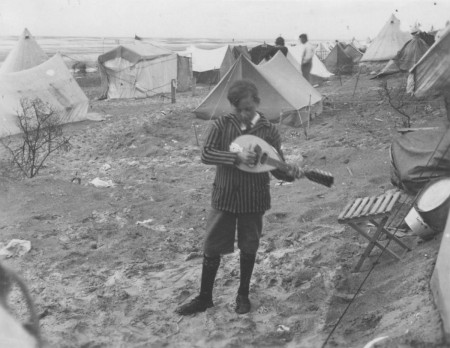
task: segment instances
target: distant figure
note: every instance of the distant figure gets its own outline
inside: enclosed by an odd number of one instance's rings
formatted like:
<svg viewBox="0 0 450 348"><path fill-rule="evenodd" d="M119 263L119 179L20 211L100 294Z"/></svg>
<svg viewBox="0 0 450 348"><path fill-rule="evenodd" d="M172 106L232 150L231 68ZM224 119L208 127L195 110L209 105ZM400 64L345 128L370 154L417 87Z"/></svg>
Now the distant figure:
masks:
<svg viewBox="0 0 450 348"><path fill-rule="evenodd" d="M267 62L268 61L279 51L280 51L286 56L288 52L288 48L286 47L285 46L285 42L284 38L280 36L275 40L275 44L276 46L271 49L265 56L264 58Z"/></svg>
<svg viewBox="0 0 450 348"><path fill-rule="evenodd" d="M301 65L302 74L306 80L310 81L310 74L312 66L312 61L314 53L314 49L313 47L309 42L306 34L302 33L304 34L299 35L299 37L300 41L304 48Z"/></svg>

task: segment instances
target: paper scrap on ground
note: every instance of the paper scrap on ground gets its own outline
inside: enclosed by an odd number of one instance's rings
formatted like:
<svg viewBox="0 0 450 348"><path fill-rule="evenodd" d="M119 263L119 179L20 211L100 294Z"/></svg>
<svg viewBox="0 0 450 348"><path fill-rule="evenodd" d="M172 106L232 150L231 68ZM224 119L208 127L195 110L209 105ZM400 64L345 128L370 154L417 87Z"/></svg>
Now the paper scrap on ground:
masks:
<svg viewBox="0 0 450 348"><path fill-rule="evenodd" d="M96 187L113 187L114 185L115 184L111 181L113 180L101 180L101 179L97 177L91 181L89 182Z"/></svg>
<svg viewBox="0 0 450 348"><path fill-rule="evenodd" d="M150 219L152 218L145 220L141 221L137 221L136 224L138 226L142 226L146 228L152 228L151 225L153 223L154 219Z"/></svg>
<svg viewBox="0 0 450 348"><path fill-rule="evenodd" d="M0 256L10 257L17 256L22 256L27 253L31 250L31 242L26 240L14 239L12 239L6 246L1 249L0 250Z"/></svg>

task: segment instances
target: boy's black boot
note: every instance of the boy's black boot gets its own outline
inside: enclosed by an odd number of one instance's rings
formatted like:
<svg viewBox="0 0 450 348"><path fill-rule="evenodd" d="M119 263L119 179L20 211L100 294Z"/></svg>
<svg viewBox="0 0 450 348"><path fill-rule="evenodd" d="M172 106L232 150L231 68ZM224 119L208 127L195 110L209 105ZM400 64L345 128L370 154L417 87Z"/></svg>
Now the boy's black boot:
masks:
<svg viewBox="0 0 450 348"><path fill-rule="evenodd" d="M251 305L249 299L249 292L250 282L256 258L256 254L248 254L241 251L240 256L240 285L236 299L236 305L235 312L239 314L244 314L250 312Z"/></svg>
<svg viewBox="0 0 450 348"><path fill-rule="evenodd" d="M206 309L214 306L212 299L212 293L215 279L220 263L220 256L214 257L208 257L204 255L203 261L200 294L189 302L181 306L176 309L176 313L183 315L189 315L197 313L206 311Z"/></svg>

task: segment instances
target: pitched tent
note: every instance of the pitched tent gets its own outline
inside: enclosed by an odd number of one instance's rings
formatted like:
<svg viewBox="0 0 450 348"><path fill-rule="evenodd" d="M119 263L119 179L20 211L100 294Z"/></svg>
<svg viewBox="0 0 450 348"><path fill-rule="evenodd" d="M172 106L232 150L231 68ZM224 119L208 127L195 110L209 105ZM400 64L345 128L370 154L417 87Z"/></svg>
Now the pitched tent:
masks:
<svg viewBox="0 0 450 348"><path fill-rule="evenodd" d="M325 66L315 54L312 61L311 76L310 82L314 85L330 78L333 74L329 72ZM289 50L286 57L291 64L301 73L301 59L303 53L303 49L301 45L297 46L293 46L289 47Z"/></svg>
<svg viewBox="0 0 450 348"><path fill-rule="evenodd" d="M354 64L352 57L348 56L345 52L343 47L340 43L336 43L336 44L330 52L323 62L327 70L335 74L345 74L352 73Z"/></svg>
<svg viewBox="0 0 450 348"><path fill-rule="evenodd" d="M241 45L235 45L237 46L232 46L232 52L235 59L236 59L242 54L246 55L249 59L250 58L250 54L247 46Z"/></svg>
<svg viewBox="0 0 450 348"><path fill-rule="evenodd" d="M101 77L102 90L100 98L143 98L162 93L171 93L171 79L177 80L177 90L181 91L185 91L189 89L192 75L190 67L190 63L185 61L188 58L179 56L171 51L151 44L141 42L136 40L134 44L126 45L120 45L98 57L98 64Z"/></svg>
<svg viewBox="0 0 450 348"><path fill-rule="evenodd" d="M344 45L344 52L350 57L351 57L354 63L358 63L361 59L363 55L363 53L358 50L352 43Z"/></svg>
<svg viewBox="0 0 450 348"><path fill-rule="evenodd" d="M414 36L411 40L406 43L403 47L397 54L395 58L389 61L386 65L375 77L380 77L401 72L407 72L416 64L429 48L426 42L418 36Z"/></svg>
<svg viewBox="0 0 450 348"><path fill-rule="evenodd" d="M379 33L371 43L359 62L372 62L387 61L394 58L399 50L403 47L406 42L411 39L411 35L409 33L401 31L400 26L400 21L392 14Z"/></svg>
<svg viewBox="0 0 450 348"><path fill-rule="evenodd" d="M329 47L328 47L323 43L319 43L316 48L315 51L315 53L320 60L323 61L329 53L330 51Z"/></svg>
<svg viewBox="0 0 450 348"><path fill-rule="evenodd" d="M40 65L25 70L14 72L0 74L0 137L20 133L20 129L17 125L17 113L20 112L20 102L22 98L32 99L39 98L60 114L62 123L74 122L86 119L89 102L87 98L69 71L60 55L57 54Z"/></svg>
<svg viewBox="0 0 450 348"><path fill-rule="evenodd" d="M447 26L439 39L435 43L421 58L410 70L410 75L409 73L407 90L412 93L417 97L424 97L438 95L448 95L450 91L450 26Z"/></svg>
<svg viewBox="0 0 450 348"><path fill-rule="evenodd" d="M300 126L309 116L308 108L311 104L311 117L320 114L322 110L322 97L287 60L282 53L278 52L269 62L259 66L255 65L245 56L241 55L229 71L194 111L198 118L209 119L216 118L233 110L227 98L227 90L234 81L241 79L248 79L254 82L258 89L261 100L258 110L266 116L271 122L280 122L280 116L283 123L293 126Z"/></svg>
<svg viewBox="0 0 450 348"><path fill-rule="evenodd" d="M354 38L351 40L351 44L362 54L365 52L367 48L367 44L364 44L363 41L359 41Z"/></svg>
<svg viewBox="0 0 450 348"><path fill-rule="evenodd" d="M224 76L229 69L233 64L235 60L234 55L229 45L217 48L211 49L203 49L191 46L184 51L179 53L180 55L192 57L192 68L194 76L196 79L197 83L211 84L215 84L219 82L221 77Z"/></svg>
<svg viewBox="0 0 450 348"><path fill-rule="evenodd" d="M0 69L0 73L7 73L19 71L31 68L40 64L46 61L48 57L27 29L25 28L17 43L14 47L9 53L5 60L1 65Z"/></svg>

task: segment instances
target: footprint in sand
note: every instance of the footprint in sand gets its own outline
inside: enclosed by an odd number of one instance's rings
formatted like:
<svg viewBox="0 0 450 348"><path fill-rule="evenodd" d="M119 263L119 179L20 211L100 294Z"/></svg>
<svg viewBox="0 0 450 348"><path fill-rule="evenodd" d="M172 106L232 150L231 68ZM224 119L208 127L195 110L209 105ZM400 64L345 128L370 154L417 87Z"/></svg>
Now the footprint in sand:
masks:
<svg viewBox="0 0 450 348"><path fill-rule="evenodd" d="M282 222L286 220L289 214L290 213L282 212L276 212L267 215L266 218L269 223L278 223Z"/></svg>

